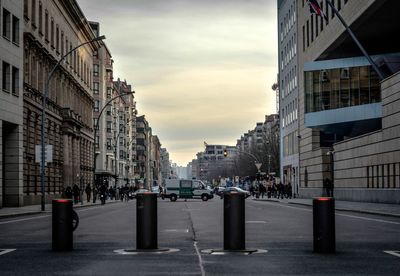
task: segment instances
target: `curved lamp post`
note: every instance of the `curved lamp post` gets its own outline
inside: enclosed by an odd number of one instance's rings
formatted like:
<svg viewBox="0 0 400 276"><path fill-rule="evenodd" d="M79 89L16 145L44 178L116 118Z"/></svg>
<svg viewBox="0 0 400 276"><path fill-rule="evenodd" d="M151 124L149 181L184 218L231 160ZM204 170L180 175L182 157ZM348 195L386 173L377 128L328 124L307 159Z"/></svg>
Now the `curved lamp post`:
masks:
<svg viewBox="0 0 400 276"><path fill-rule="evenodd" d="M120 98L124 96L131 95L135 93L135 91L131 91L133 92L126 92L122 93L119 95L112 98L107 102L106 103L101 110L97 119L96 123L94 127L94 140L95 138L93 149L93 191L95 188L95 181L96 161L97 157L96 152L96 141L97 131L99 127L99 122L102 114L106 107L113 101L118 98ZM95 200L94 197L93 195L93 200Z"/></svg>
<svg viewBox="0 0 400 276"><path fill-rule="evenodd" d="M87 41L75 47L62 56L58 62L54 65L52 69L48 75L45 83L43 96L42 101L41 127L41 134L42 138L41 143L41 182L41 190L42 194L41 199L41 210L45 212L45 180L44 182L45 174L45 168L46 164L45 159L46 154L45 147L45 126L44 128L46 117L46 111L45 113L47 103L49 84L52 77L56 70L64 59L78 48L91 43L105 39L104 35L95 38L89 41Z"/></svg>

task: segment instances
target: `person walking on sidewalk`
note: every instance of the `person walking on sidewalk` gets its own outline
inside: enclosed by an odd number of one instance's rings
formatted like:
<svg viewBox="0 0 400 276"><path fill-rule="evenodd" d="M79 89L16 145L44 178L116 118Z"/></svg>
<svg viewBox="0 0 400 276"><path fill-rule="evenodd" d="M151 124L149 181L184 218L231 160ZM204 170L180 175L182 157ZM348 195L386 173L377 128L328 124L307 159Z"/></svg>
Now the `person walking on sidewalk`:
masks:
<svg viewBox="0 0 400 276"><path fill-rule="evenodd" d="M87 200L88 204L90 202L92 189L90 185L91 184L87 184L86 189L85 187L85 191L87 196Z"/></svg>
<svg viewBox="0 0 400 276"><path fill-rule="evenodd" d="M74 202L75 204L79 202L80 198L80 190L77 184L76 183L73 187L73 192Z"/></svg>

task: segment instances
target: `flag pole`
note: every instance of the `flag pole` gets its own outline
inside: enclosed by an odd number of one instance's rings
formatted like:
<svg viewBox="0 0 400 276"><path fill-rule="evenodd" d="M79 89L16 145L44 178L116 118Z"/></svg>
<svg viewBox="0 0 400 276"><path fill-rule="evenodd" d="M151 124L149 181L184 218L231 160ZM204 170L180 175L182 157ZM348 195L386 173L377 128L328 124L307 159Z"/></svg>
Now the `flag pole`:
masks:
<svg viewBox="0 0 400 276"><path fill-rule="evenodd" d="M378 75L381 81L382 80L385 78L384 75L373 60L372 59L358 40L354 34L344 20L338 11L331 2L330 0L327 0L328 5L330 6L337 16L352 38L353 40L357 45L363 54L367 59L371 65Z"/></svg>

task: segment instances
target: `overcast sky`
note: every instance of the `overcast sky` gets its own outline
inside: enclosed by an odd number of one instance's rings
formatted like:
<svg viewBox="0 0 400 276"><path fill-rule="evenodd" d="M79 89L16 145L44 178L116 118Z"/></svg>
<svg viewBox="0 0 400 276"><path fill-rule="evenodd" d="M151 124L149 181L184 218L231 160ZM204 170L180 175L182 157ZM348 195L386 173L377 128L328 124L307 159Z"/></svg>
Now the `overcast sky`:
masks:
<svg viewBox="0 0 400 276"><path fill-rule="evenodd" d="M158 135L163 147L168 149L172 161L184 166L196 157L196 153L204 150L204 143L235 145L237 140L242 134L255 127L256 123L264 121L265 114L276 113L275 94L271 88L277 77L277 47L276 0L84 0L77 0L88 20L100 22L100 32L108 37L105 41L112 54L114 61L114 78L126 79L134 87L139 115L145 115L153 131L153 135Z"/></svg>

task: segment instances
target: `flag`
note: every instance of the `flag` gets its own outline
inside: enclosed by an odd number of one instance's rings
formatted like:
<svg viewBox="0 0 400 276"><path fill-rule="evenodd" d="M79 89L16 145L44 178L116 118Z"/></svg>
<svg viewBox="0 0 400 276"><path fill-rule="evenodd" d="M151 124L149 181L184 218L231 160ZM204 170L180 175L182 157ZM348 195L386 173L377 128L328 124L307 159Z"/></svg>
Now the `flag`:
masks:
<svg viewBox="0 0 400 276"><path fill-rule="evenodd" d="M314 13L326 19L327 21L327 17L324 13L317 1L318 0L307 0L308 5L309 4L311 14L312 13Z"/></svg>

